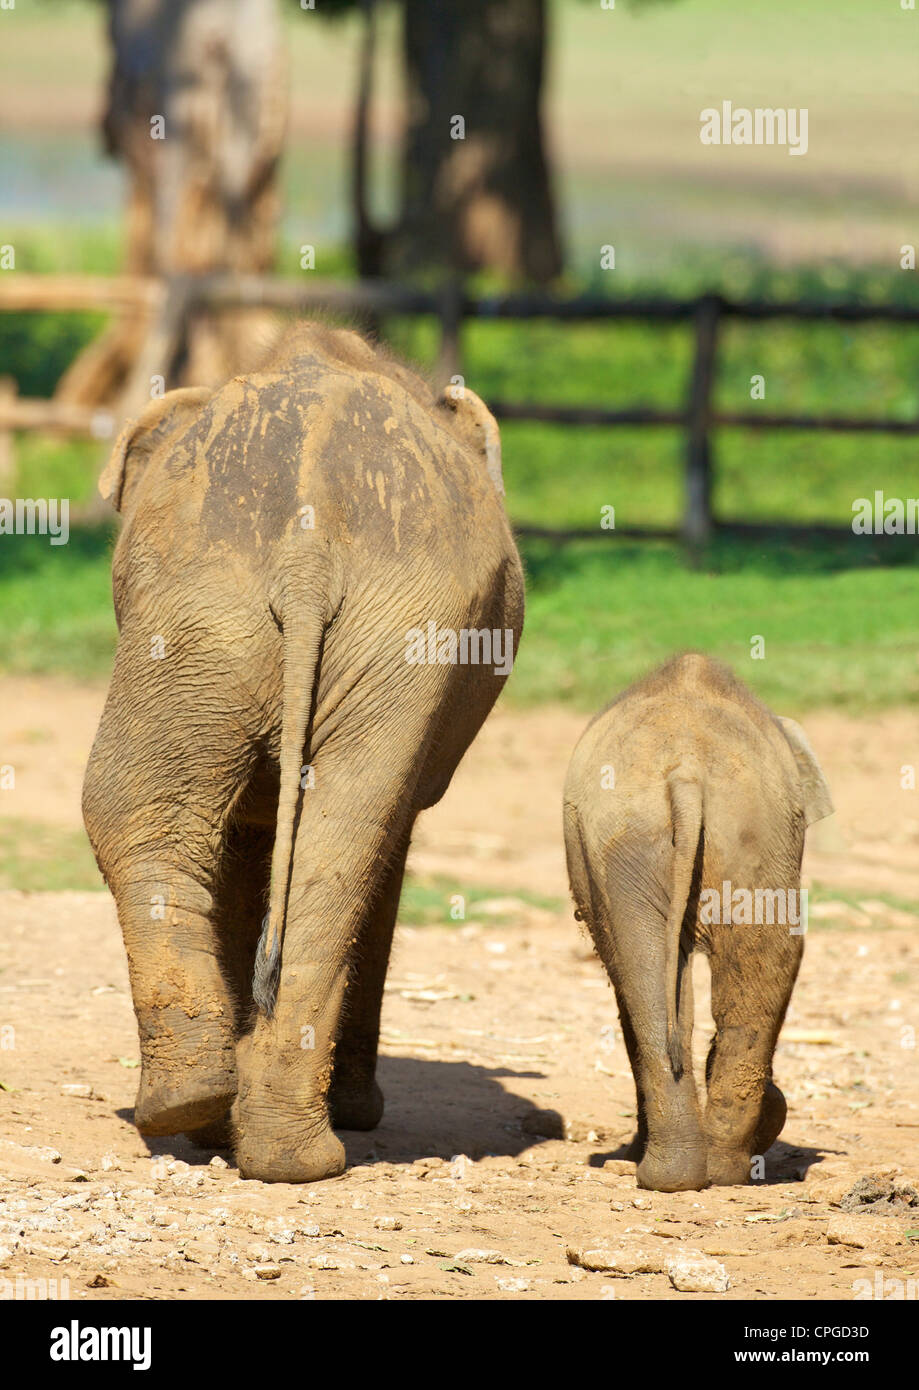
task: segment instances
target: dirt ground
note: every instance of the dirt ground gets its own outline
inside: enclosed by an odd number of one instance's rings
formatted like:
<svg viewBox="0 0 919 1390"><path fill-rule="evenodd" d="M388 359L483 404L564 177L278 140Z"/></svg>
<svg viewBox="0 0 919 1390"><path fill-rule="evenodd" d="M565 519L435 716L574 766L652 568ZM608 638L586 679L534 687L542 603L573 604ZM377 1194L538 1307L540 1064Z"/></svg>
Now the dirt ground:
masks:
<svg viewBox="0 0 919 1390"><path fill-rule="evenodd" d="M916 1295L919 1276L919 1210L906 1189L919 1183L919 792L900 789L901 765L919 762L919 716L902 710L861 721L830 711L803 720L832 786L838 814L810 834L805 879L815 892L802 972L776 1058L776 1077L789 1099L789 1120L753 1186L667 1195L637 1191L633 1165L615 1156L633 1132L634 1093L610 988L567 904L559 809L563 770L585 719L567 711L516 712L498 708L441 804L422 819L410 865L416 875L494 890L459 922L440 926L399 926L387 991L380 1077L388 1104L383 1123L372 1135L345 1134L349 1168L339 1179L303 1187L242 1182L227 1155L198 1151L182 1138L144 1142L131 1125L138 1052L125 963L112 902L106 894L0 892L0 1298L31 1288L86 1299L151 1298L833 1298ZM0 818L67 831L79 826L79 783L104 692L37 679L0 681L4 731L0 762L16 767L16 789L0 793ZM705 963L697 960L697 1065L711 1029ZM533 898L560 899L564 908L534 906Z"/></svg>

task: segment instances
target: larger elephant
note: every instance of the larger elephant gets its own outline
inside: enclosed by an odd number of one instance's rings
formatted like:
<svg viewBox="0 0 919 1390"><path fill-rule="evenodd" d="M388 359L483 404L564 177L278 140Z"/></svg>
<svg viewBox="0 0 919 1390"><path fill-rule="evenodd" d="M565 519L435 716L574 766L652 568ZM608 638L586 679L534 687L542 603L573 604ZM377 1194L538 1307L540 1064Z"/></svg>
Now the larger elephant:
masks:
<svg viewBox="0 0 919 1390"><path fill-rule="evenodd" d="M572 756L564 791L565 840L573 896L615 987L625 1044L635 1079L638 1125L632 1148L639 1186L668 1191L751 1181L754 1155L764 1155L785 1124L786 1104L772 1077L773 1054L800 963L806 926L799 886L805 827L833 811L825 780L803 731L794 721L776 719L728 669L700 654L688 653L676 658L616 699L589 724ZM715 1036L708 1054L706 1109L699 1104L692 1068L693 1005L689 956L697 949L710 956Z"/></svg>
<svg viewBox="0 0 919 1390"><path fill-rule="evenodd" d="M237 1160L244 1176L303 1182L339 1173L345 1152L332 1127L370 1128L380 1120L383 1100L375 1079L381 999L408 846L416 815L439 799L506 680L523 624L522 570L503 508L498 428L479 398L457 386L438 399L416 376L353 333L306 324L292 331L270 366L216 390L180 389L154 401L120 437L99 485L125 518L112 565L119 636L114 672L84 784L84 819L100 867L114 895L127 951L143 1062L134 1120L143 1134L201 1132L234 1110Z"/></svg>

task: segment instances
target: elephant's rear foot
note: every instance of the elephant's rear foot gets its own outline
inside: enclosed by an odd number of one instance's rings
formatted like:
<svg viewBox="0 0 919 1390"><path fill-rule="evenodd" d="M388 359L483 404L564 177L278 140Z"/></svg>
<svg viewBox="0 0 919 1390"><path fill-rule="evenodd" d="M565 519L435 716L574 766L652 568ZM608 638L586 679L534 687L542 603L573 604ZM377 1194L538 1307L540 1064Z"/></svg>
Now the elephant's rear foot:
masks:
<svg viewBox="0 0 919 1390"><path fill-rule="evenodd" d="M375 1079L364 1085L353 1085L333 1077L328 1100L332 1127L338 1129L364 1131L372 1130L380 1123L384 1110L384 1096Z"/></svg>
<svg viewBox="0 0 919 1390"><path fill-rule="evenodd" d="M758 1125L754 1140L754 1154L764 1155L777 1139L783 1128L787 1117L787 1105L783 1092L771 1081L766 1083Z"/></svg>
<svg viewBox="0 0 919 1390"><path fill-rule="evenodd" d="M753 1179L754 1161L763 1157L776 1140L784 1125L787 1114L787 1107L784 1095L774 1083L770 1081L765 1086L757 1127L752 1143L752 1151L748 1153L746 1147L728 1146L724 1143L709 1142L708 1165L709 1182L713 1185L720 1186L749 1184Z"/></svg>
<svg viewBox="0 0 919 1390"><path fill-rule="evenodd" d="M148 1136L171 1135L201 1129L223 1119L235 1095L236 1085L235 1077L222 1073L197 1075L191 1078L168 1076L159 1076L151 1080L145 1073L142 1077L134 1112L135 1124L141 1133Z"/></svg>
<svg viewBox="0 0 919 1390"><path fill-rule="evenodd" d="M709 1185L722 1186L745 1185L751 1183L752 1173L751 1159L743 1152L721 1150L710 1147L707 1165Z"/></svg>
<svg viewBox="0 0 919 1390"><path fill-rule="evenodd" d="M665 1192L688 1190L699 1190L708 1184L708 1172L704 1148L682 1149L675 1147L660 1152L649 1145L637 1168L637 1184L641 1188Z"/></svg>
<svg viewBox="0 0 919 1390"><path fill-rule="evenodd" d="M135 1125L144 1136L169 1135L202 1128L221 1119L227 1112L236 1095L237 1079L234 1036L222 1014L202 1014L194 1019L175 1007L139 1012L142 1069L134 1116Z"/></svg>
<svg viewBox="0 0 919 1390"><path fill-rule="evenodd" d="M236 1146L236 1159L240 1174L244 1178L270 1182L302 1183L337 1177L345 1169L345 1149L330 1128L309 1130L304 1126L280 1125L276 1120L263 1124L255 1124L242 1118Z"/></svg>

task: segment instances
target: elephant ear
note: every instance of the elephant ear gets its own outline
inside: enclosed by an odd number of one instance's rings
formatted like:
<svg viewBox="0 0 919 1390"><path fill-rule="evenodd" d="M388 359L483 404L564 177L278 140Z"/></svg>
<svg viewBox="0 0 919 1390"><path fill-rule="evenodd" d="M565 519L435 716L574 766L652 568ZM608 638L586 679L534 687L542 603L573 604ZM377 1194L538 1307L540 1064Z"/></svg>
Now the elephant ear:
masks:
<svg viewBox="0 0 919 1390"><path fill-rule="evenodd" d="M487 472L500 496L504 497L505 491L503 481L500 436L496 420L477 394L464 385L457 383L446 386L438 404L439 408L452 412L454 428L467 445L483 459Z"/></svg>
<svg viewBox="0 0 919 1390"><path fill-rule="evenodd" d="M801 782L805 820L807 826L833 814L834 810L828 785L809 741L801 726L791 718L779 717L777 721L793 753Z"/></svg>
<svg viewBox="0 0 919 1390"><path fill-rule="evenodd" d="M194 387L171 391L151 401L137 419L128 422L117 437L109 460L99 479L98 488L103 499L111 501L114 508L121 512L134 485L146 466L153 451L170 433L189 424L200 407L211 395L208 388Z"/></svg>

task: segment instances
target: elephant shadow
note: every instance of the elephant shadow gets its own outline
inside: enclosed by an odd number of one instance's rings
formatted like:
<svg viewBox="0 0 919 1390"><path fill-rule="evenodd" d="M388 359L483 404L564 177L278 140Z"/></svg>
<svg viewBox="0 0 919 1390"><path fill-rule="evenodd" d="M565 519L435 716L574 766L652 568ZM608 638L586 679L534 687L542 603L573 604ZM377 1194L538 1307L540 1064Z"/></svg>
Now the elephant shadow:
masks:
<svg viewBox="0 0 919 1390"><path fill-rule="evenodd" d="M340 1131L350 1162L411 1162L421 1158L436 1157L448 1160L461 1153L472 1159L487 1157L515 1157L552 1136L554 1128L562 1133L563 1117L556 1112L538 1111L531 1101L515 1094L500 1083L504 1079L528 1080L543 1079L543 1073L504 1066L488 1067L461 1061L447 1061L388 1056L379 1058L378 1079L386 1099L386 1110L377 1131L363 1135ZM526 1120L536 1114L556 1122L539 1126L541 1133L527 1132Z"/></svg>
<svg viewBox="0 0 919 1390"><path fill-rule="evenodd" d="M765 1170L763 1176L750 1184L766 1186L785 1184L798 1181L804 1181L811 1166L823 1162L826 1157L836 1155L843 1151L832 1149L795 1146L778 1139L765 1154ZM591 1154L588 1165L601 1169L608 1160L632 1160L631 1141L627 1141L613 1151Z"/></svg>
<svg viewBox="0 0 919 1390"><path fill-rule="evenodd" d="M337 1130L345 1146L348 1166L377 1163L411 1163L419 1159L438 1158L448 1161L460 1154L474 1160L486 1157L515 1157L552 1137L562 1137L564 1124L561 1113L537 1107L500 1084L504 1078L522 1080L544 1079L542 1072L497 1066L492 1068L461 1061L443 1061L404 1057L380 1056L377 1075L385 1098L385 1111L379 1127L367 1132ZM214 1153L229 1154L226 1149L197 1147L186 1135L143 1137L151 1157L168 1155L195 1166L207 1165ZM120 1118L133 1123L133 1109L119 1110ZM530 1117L539 1117L535 1126Z"/></svg>

